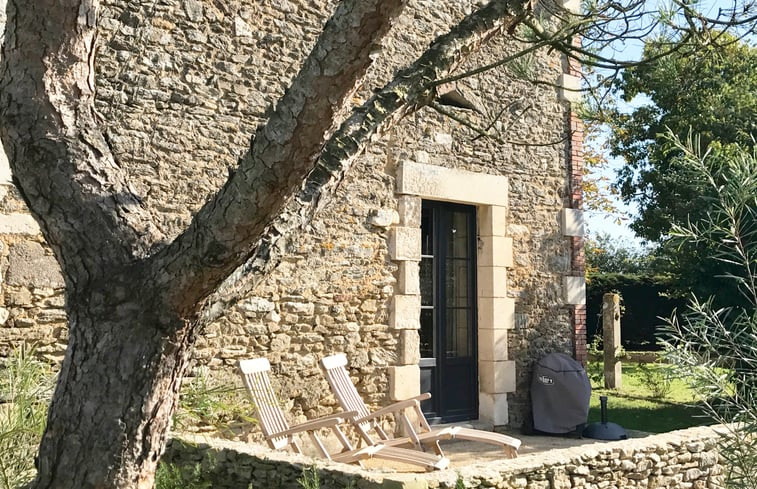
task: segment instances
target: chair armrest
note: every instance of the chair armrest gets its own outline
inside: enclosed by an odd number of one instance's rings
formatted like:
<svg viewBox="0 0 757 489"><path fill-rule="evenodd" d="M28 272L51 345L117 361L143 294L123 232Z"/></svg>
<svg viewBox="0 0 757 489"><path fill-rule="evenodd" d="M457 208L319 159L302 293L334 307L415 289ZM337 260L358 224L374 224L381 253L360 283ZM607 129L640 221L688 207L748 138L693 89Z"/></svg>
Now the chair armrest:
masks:
<svg viewBox="0 0 757 489"><path fill-rule="evenodd" d="M298 425L293 426L286 430L269 435L269 438L275 438L287 436L295 434L317 430L326 427L332 427L337 425L348 419L353 418L357 415L357 411L349 411L347 412L342 412L307 421Z"/></svg>
<svg viewBox="0 0 757 489"><path fill-rule="evenodd" d="M363 417L354 419L353 422L361 423L372 420L374 418L397 412L407 408L418 407L420 402L431 398L431 393L424 393L405 400L398 401L390 405L373 412Z"/></svg>
<svg viewBox="0 0 757 489"><path fill-rule="evenodd" d="M323 421L334 419L338 419L340 423L341 422L351 419L358 415L358 411L342 411L344 412L339 412L328 415L322 417L307 421L298 426L304 425L312 422Z"/></svg>

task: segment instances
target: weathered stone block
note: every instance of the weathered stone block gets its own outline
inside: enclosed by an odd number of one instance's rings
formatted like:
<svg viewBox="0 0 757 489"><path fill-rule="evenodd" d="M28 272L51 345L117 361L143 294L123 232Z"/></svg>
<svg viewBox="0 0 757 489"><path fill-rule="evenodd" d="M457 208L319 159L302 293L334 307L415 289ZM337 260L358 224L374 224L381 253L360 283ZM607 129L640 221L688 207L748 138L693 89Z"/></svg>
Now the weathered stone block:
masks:
<svg viewBox="0 0 757 489"><path fill-rule="evenodd" d="M413 295L420 295L419 274L419 262L411 261L402 261L398 263L398 288L397 292L400 294Z"/></svg>
<svg viewBox="0 0 757 489"><path fill-rule="evenodd" d="M490 205L507 206L508 177L477 173L405 161L400 164L397 179L397 193L415 195L425 198L473 203L480 205Z"/></svg>
<svg viewBox="0 0 757 489"><path fill-rule="evenodd" d="M239 306L243 311L247 312L264 313L272 311L275 309L275 304L269 300L259 297L249 297L240 302Z"/></svg>
<svg viewBox="0 0 757 489"><path fill-rule="evenodd" d="M478 333L478 352L480 361L502 361L508 359L508 331L505 329L483 329L479 328Z"/></svg>
<svg viewBox="0 0 757 489"><path fill-rule="evenodd" d="M514 307L515 303L514 299L503 297L479 297L478 302L478 322L479 328L488 329L513 329L515 321Z"/></svg>
<svg viewBox="0 0 757 489"><path fill-rule="evenodd" d="M399 222L401 226L412 227L421 227L421 219L422 201L419 197L411 195L400 195L398 198L398 204Z"/></svg>
<svg viewBox="0 0 757 489"><path fill-rule="evenodd" d="M420 394L420 368L416 365L407 365L403 366L397 366L389 367L389 395L391 400L400 400L407 399Z"/></svg>
<svg viewBox="0 0 757 489"><path fill-rule="evenodd" d="M419 329L420 325L419 321L421 304L419 295L403 295L397 294L392 299L392 304L390 314L390 328L402 330L407 329Z"/></svg>
<svg viewBox="0 0 757 489"><path fill-rule="evenodd" d="M22 287L15 290L10 290L6 293L6 297L7 305L29 308L33 306L32 299L32 294L26 287Z"/></svg>
<svg viewBox="0 0 757 489"><path fill-rule="evenodd" d="M408 227L393 227L389 236L389 250L391 259L397 261L420 261L421 257L421 229Z"/></svg>
<svg viewBox="0 0 757 489"><path fill-rule="evenodd" d="M561 213L561 219L562 231L564 236L574 236L583 237L585 232L584 225L584 216L582 210L578 209L564 208Z"/></svg>
<svg viewBox="0 0 757 489"><path fill-rule="evenodd" d="M586 303L586 282L584 277L565 276L563 281L564 291L564 299L566 304L571 305L581 305Z"/></svg>
<svg viewBox="0 0 757 489"><path fill-rule="evenodd" d="M305 316L312 316L314 313L315 306L313 303L305 302L283 302L281 305L282 311Z"/></svg>
<svg viewBox="0 0 757 489"><path fill-rule="evenodd" d="M15 234L35 236L41 233L39 226L35 219L30 214L13 213L11 214L0 214L0 234Z"/></svg>
<svg viewBox="0 0 757 489"><path fill-rule="evenodd" d="M560 75L557 83L560 87L560 96L561 100L573 103L579 102L582 96L580 89L580 79L576 76L564 73Z"/></svg>
<svg viewBox="0 0 757 489"><path fill-rule="evenodd" d="M368 222L372 225L383 228L388 228L391 226L399 223L399 217L398 212L393 209L379 209L372 211L369 217Z"/></svg>
<svg viewBox="0 0 757 489"><path fill-rule="evenodd" d="M201 1L195 0L183 0L184 8L186 14L189 19L193 22L198 22L203 21L204 17L203 12L203 5Z"/></svg>
<svg viewBox="0 0 757 489"><path fill-rule="evenodd" d="M420 358L420 345L419 334L417 330L404 330L400 332L398 363L402 365L418 365Z"/></svg>
<svg viewBox="0 0 757 489"><path fill-rule="evenodd" d="M481 420L494 426L503 426L509 424L509 418L507 398L507 394L494 394L481 392L479 395L479 416Z"/></svg>
<svg viewBox="0 0 757 489"><path fill-rule="evenodd" d="M490 394L500 394L514 392L516 387L516 367L514 361L479 361L479 374L481 391Z"/></svg>
<svg viewBox="0 0 757 489"><path fill-rule="evenodd" d="M479 297L493 298L497 297L501 298L506 297L507 287L507 268L500 266L478 266L478 272L477 285Z"/></svg>
<svg viewBox="0 0 757 489"><path fill-rule="evenodd" d="M701 452L705 450L705 445L704 443L700 441L696 441L696 442L689 443L686 445L686 449L691 453L697 453Z"/></svg>
<svg viewBox="0 0 757 489"><path fill-rule="evenodd" d="M480 206L478 215L480 236L505 236L507 229L507 220L508 214L506 206L499 206L486 205Z"/></svg>
<svg viewBox="0 0 757 489"><path fill-rule="evenodd" d="M562 0L562 4L563 8L564 8L570 12L576 14L580 13L581 4L580 0Z"/></svg>
<svg viewBox="0 0 757 489"><path fill-rule="evenodd" d="M501 236L481 236L479 240L478 263L479 267L495 266L504 267L513 267L513 243L512 238Z"/></svg>
<svg viewBox="0 0 757 489"><path fill-rule="evenodd" d="M28 241L22 241L10 247L8 261L8 268L5 279L7 284L16 286L49 287L55 288L64 286L64 282L57 262L53 256L45 254L43 247L38 242Z"/></svg>

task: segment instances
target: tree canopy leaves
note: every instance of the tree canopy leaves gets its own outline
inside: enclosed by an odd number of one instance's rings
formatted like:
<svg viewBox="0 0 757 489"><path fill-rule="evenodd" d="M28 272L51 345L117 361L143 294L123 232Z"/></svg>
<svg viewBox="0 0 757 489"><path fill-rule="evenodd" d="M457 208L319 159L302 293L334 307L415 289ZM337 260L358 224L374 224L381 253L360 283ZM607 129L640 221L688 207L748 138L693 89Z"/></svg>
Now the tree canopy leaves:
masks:
<svg viewBox="0 0 757 489"><path fill-rule="evenodd" d="M627 164L619 174L617 183L626 202L635 201L639 207L639 215L631 227L643 238L659 242L673 225L699 219L695 211L704 209L702 199L708 197L709 190L699 178L692 177L681 162L681 153L666 136L669 132L683 141L691 134L698 135L700 147L706 148L713 142L727 154L729 145L735 144L747 148L752 147L757 130L757 49L724 34L727 44L704 46L694 52L681 52L626 70L616 85L616 104L605 114L610 130L611 155L624 158ZM658 39L647 44L644 53L644 59L654 58L661 50L669 49L669 41ZM633 101L641 103L627 113L626 106Z"/></svg>

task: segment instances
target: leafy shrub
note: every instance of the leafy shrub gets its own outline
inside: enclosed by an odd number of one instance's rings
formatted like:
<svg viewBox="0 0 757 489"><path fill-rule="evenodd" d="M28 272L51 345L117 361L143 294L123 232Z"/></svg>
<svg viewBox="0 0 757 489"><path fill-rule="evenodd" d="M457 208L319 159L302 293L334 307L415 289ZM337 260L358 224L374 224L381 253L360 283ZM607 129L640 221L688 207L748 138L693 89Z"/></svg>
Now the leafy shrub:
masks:
<svg viewBox="0 0 757 489"><path fill-rule="evenodd" d="M586 371L592 385L595 386L604 386L604 364L602 358L603 353L601 349L601 331L600 334L594 336L588 346L588 355L589 359L586 367Z"/></svg>
<svg viewBox="0 0 757 489"><path fill-rule="evenodd" d="M155 489L209 489L213 487L211 482L203 480L203 472L200 464L195 464L190 470L184 470L177 465L168 463L160 463L156 472L155 485Z"/></svg>
<svg viewBox="0 0 757 489"><path fill-rule="evenodd" d="M308 469L304 469L302 475L297 481L303 489L320 489L321 486L319 473L316 466L312 466Z"/></svg>
<svg viewBox="0 0 757 489"><path fill-rule="evenodd" d="M198 373L193 377L185 379L182 387L178 409L174 417L174 425L181 429L190 429L205 428L214 431L216 435L230 438L234 438L242 428L239 426L248 425L256 421L250 414L253 408L244 390L226 379L211 378L206 369L199 369Z"/></svg>
<svg viewBox="0 0 757 489"><path fill-rule="evenodd" d="M662 400L670 395L672 388L672 377L673 373L671 368L667 367L659 368L650 368L645 362L638 362L638 369L645 383L651 391L655 399Z"/></svg>

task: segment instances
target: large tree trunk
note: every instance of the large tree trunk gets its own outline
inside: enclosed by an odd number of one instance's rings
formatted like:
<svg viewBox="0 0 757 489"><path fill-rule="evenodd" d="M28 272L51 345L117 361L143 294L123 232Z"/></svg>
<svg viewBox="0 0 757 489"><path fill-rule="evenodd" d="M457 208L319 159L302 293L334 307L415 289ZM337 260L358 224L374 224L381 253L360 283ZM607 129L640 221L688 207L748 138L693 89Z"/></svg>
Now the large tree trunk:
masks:
<svg viewBox="0 0 757 489"><path fill-rule="evenodd" d="M37 488L152 488L154 470L165 443L169 422L206 299L235 270L263 275L271 266L238 268L254 255L272 261L271 246L282 234L298 232L333 190L373 135L396 120L405 108L421 106L435 96L430 81L445 75L489 37L517 23L524 0L494 0L434 44L423 57L347 118L343 107L370 64L370 54L402 8L405 0L343 0L302 68L264 126L257 131L252 148L223 188L199 211L186 231L167 246L109 149L94 110L94 44L97 15L97 0L15 0L9 4L0 91L0 132L20 190L59 260L66 283L66 302L71 336L40 449ZM290 215L290 227L282 225L284 213Z"/></svg>
<svg viewBox="0 0 757 489"><path fill-rule="evenodd" d="M151 288L150 283L137 273L128 272L109 277L106 284L87 284L69 305L70 331L68 351L62 366L39 455L39 475L35 487L58 488L113 487L152 488L155 469L165 445L165 437L176 402L181 380L189 359L197 322L187 318L180 318L162 303L161 293Z"/></svg>

